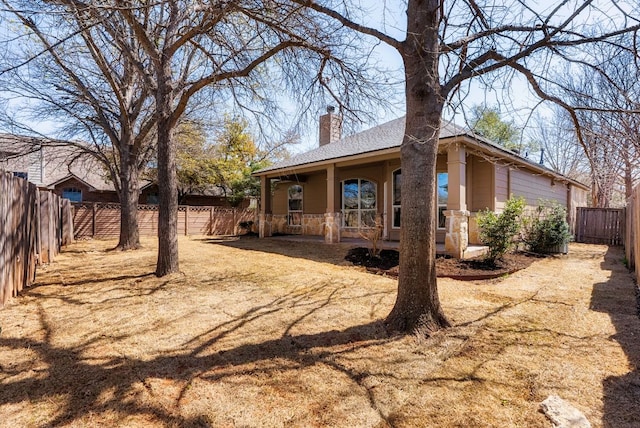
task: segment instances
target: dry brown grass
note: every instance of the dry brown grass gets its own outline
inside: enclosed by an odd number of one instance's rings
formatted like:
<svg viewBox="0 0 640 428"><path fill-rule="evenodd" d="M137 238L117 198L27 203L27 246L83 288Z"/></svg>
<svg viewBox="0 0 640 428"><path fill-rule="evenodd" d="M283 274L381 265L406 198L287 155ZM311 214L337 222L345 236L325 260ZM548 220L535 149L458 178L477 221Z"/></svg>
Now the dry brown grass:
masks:
<svg viewBox="0 0 640 428"><path fill-rule="evenodd" d="M53 264L39 272L38 284L0 311L0 425L10 427L71 426L195 426L488 427L547 427L551 425L538 410L539 401L556 393L583 411L594 426L633 427L640 421L640 339L640 323L635 313L634 286L621 262L622 252L601 246L572 245L570 256L537 261L531 267L501 280L470 283L439 279L440 297L454 327L427 339L415 337L388 337L379 323L392 308L396 284L392 279L368 274L341 261L347 247L272 240L219 241L203 238L180 240L182 274L160 279L150 274L155 266L155 243L147 240L143 250L125 253L105 251L115 242L87 241L72 245Z"/></svg>

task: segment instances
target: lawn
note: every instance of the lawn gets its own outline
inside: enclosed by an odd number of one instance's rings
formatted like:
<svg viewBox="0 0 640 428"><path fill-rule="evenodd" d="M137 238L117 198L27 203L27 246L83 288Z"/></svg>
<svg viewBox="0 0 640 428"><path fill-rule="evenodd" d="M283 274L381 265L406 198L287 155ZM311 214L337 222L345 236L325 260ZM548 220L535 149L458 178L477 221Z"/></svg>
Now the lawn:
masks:
<svg viewBox="0 0 640 428"><path fill-rule="evenodd" d="M640 417L640 322L637 316L633 282L622 263L623 253L617 248L571 244L570 255L538 260L522 271L500 279L472 282L438 279L443 306L454 326L429 338L387 335L381 323L393 305L397 281L350 266L342 260L349 246L259 239L225 240L183 237L180 241L181 273L163 279L154 276L156 242L143 240L144 249L134 252L109 252L115 241L82 241L68 247L53 264L38 271L38 283L0 311L0 426L15 427L91 426L162 427L168 426L259 427L551 427L550 423L539 410L539 402L555 393L582 411L594 427L636 427Z"/></svg>

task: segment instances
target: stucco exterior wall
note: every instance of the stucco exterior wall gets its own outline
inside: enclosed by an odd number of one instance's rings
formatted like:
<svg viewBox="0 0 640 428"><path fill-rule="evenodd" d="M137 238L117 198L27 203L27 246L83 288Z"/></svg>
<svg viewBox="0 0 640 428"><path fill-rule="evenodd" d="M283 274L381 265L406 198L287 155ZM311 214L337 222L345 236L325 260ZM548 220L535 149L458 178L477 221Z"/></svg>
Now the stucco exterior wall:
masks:
<svg viewBox="0 0 640 428"><path fill-rule="evenodd" d="M306 181L302 184L303 188L303 210L305 214L324 214L326 211L327 187L327 179L326 172L307 176Z"/></svg>
<svg viewBox="0 0 640 428"><path fill-rule="evenodd" d="M489 209L493 209L494 203L494 164L476 156L469 156L467 162L467 179L469 191L468 194L468 210L474 212Z"/></svg>

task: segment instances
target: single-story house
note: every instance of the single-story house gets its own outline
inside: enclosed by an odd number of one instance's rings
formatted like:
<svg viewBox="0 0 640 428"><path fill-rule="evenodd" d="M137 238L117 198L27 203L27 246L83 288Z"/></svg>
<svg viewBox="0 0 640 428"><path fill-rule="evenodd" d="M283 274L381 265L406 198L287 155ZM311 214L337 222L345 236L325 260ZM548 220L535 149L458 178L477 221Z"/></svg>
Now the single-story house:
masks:
<svg viewBox="0 0 640 428"><path fill-rule="evenodd" d="M256 172L262 184L259 226L260 236L265 237L280 233L324 236L326 243L339 242L342 237L359 237L376 225L381 226L383 240L400 240L400 227L402 166L400 159L400 147L404 136L405 120L400 118L341 139L341 119L329 108L327 114L320 117L319 147ZM523 196L530 207L538 206L540 200L555 200L567 209L570 224L575 223L575 207L586 206L588 187L455 125L448 123L441 127L437 168L437 243L444 243L446 252L455 257L462 257L469 244L479 244L475 214L486 209L500 212L510 195Z"/></svg>

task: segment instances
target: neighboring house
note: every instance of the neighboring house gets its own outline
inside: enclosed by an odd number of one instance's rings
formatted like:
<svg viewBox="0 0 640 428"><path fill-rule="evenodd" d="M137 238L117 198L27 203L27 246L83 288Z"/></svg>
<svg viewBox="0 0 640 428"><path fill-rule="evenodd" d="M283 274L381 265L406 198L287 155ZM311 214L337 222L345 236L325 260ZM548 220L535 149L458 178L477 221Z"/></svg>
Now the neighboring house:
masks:
<svg viewBox="0 0 640 428"><path fill-rule="evenodd" d="M179 204L193 206L208 206L231 207L222 189L215 186L210 186L212 187L202 192L193 192L179 196ZM141 187L140 193L139 203L153 205L158 203L158 187L156 183L151 182ZM246 198L237 208L247 208L250 204L250 199Z"/></svg>
<svg viewBox="0 0 640 428"><path fill-rule="evenodd" d="M41 188L49 190L60 196L75 202L119 203L119 199L115 188L109 178L104 166L89 154L76 146L33 137L18 136L7 134L0 134L0 169L11 172L15 175L26 179ZM180 205L207 206L219 206L228 207L229 205L221 189L213 188L204 192L195 192L182 196ZM141 180L139 204L157 204L157 185L146 180ZM239 208L246 208L250 202L248 198Z"/></svg>
<svg viewBox="0 0 640 428"><path fill-rule="evenodd" d="M62 197L69 199L73 202L118 202L118 198L113 185L108 179L108 175L103 166L95 159L81 149L75 146L62 144L44 139L4 134L0 134L0 168L11 172L15 175L26 179L41 188L49 190Z"/></svg>
<svg viewBox="0 0 640 428"><path fill-rule="evenodd" d="M400 148L404 135L405 119L401 118L344 138L340 138L340 118L330 110L320 118L320 147L256 172L261 179L262 189L260 220L260 236L265 237L277 233L312 235L324 236L326 242L339 242L342 237L359 237L378 223L382 229L383 239L399 241L401 204L400 186L402 175L400 156ZM588 187L452 124L444 124L441 129L437 167L437 223L436 242L445 244L446 252L455 257L462 257L469 244L479 244L475 216L478 211L487 209L500 212L510 195L525 197L528 206L536 206L541 199L554 200L567 208L570 223L574 223L576 207L586 205Z"/></svg>

